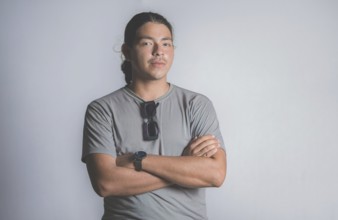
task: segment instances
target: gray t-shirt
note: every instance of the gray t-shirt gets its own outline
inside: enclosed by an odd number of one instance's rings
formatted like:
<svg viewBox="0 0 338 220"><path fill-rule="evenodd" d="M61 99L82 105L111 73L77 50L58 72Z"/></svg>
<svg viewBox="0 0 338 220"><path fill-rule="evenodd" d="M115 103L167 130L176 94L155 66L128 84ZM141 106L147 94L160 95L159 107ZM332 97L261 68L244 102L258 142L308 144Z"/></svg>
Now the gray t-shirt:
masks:
<svg viewBox="0 0 338 220"><path fill-rule="evenodd" d="M143 141L142 129L143 119L140 112L140 104L144 102L132 91L126 87L120 89L89 104L86 114L84 128L82 161L85 162L85 157L90 154L95 153L102 153L111 155L115 157L123 154L142 150L150 154L170 156L180 156L192 138L203 135L212 134L221 141L221 146L225 146L224 145L217 118L215 111L211 102L208 98L200 94L170 84L170 89L165 95L153 101L159 104L156 110L155 120L157 121L159 128L159 138L153 141ZM183 220L190 220L207 219L205 199L205 188L198 188L194 189L181 187L177 185L138 195L126 197L106 197L104 200L105 213L102 219L136 219L149 220L153 219L170 220L174 219Z"/></svg>

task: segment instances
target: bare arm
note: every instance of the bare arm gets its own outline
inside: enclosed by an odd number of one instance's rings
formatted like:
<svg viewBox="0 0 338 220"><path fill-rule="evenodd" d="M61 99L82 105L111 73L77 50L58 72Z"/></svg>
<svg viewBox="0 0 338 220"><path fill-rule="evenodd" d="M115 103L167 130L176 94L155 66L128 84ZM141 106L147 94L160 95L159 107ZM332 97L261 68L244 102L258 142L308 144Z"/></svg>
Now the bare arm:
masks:
<svg viewBox="0 0 338 220"><path fill-rule="evenodd" d="M143 159L142 164L143 170L155 176L158 176L170 182L186 187L220 187L224 181L226 174L226 156L225 151L220 148L217 140L213 136L209 135L194 139L184 151L182 156L166 156L150 155ZM117 162L118 166L133 168L133 164L128 155L118 158Z"/></svg>
<svg viewBox="0 0 338 220"><path fill-rule="evenodd" d="M150 155L143 160L144 171L139 172L135 171L130 155L126 155L115 158L106 154L91 154L86 159L87 168L91 181L93 187L97 194L103 197L110 196L127 196L139 194L162 188L175 184L188 187L220 186L224 180L226 166L224 150L219 150L219 145L217 140L211 136L203 136L192 141L183 152L183 156L175 157L170 157Z"/></svg>
<svg viewBox="0 0 338 220"><path fill-rule="evenodd" d="M159 176L169 181L182 186L194 188L199 187L218 187L222 185L225 178L226 172L226 156L224 150L219 150L211 157L200 157L192 156L170 157L151 155L143 160L143 170L157 176Z"/></svg>
<svg viewBox="0 0 338 220"><path fill-rule="evenodd" d="M137 172L133 169L122 167L117 167L115 158L109 155L105 154L90 154L86 160L87 168L91 181L92 185L94 189L97 194L103 197L110 196L127 196L139 194L146 192L152 191L158 189L171 185L166 181L160 178L146 172Z"/></svg>

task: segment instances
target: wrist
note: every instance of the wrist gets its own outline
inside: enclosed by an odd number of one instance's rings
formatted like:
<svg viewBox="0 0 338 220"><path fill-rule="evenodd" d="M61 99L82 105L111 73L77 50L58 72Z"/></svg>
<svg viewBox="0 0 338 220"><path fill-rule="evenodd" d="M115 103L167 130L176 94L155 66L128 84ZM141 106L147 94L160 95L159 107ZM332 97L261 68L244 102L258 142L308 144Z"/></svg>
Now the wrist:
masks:
<svg viewBox="0 0 338 220"><path fill-rule="evenodd" d="M133 157L133 161L134 167L136 171L141 171L142 169L142 161L146 156L147 158L147 153L143 151L138 151L134 153Z"/></svg>

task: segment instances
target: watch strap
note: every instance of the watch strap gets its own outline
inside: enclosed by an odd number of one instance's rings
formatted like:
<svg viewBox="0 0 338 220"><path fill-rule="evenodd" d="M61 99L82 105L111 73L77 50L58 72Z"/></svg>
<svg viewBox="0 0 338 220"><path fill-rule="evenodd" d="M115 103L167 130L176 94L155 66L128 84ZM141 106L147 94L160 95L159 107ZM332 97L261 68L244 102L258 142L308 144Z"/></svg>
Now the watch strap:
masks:
<svg viewBox="0 0 338 220"><path fill-rule="evenodd" d="M141 171L142 169L142 159L138 158L134 160L134 164L136 172L137 171Z"/></svg>
<svg viewBox="0 0 338 220"><path fill-rule="evenodd" d="M142 169L142 161L147 155L147 153L143 151L138 151L136 152L135 152L133 160L134 166L136 171L141 171Z"/></svg>

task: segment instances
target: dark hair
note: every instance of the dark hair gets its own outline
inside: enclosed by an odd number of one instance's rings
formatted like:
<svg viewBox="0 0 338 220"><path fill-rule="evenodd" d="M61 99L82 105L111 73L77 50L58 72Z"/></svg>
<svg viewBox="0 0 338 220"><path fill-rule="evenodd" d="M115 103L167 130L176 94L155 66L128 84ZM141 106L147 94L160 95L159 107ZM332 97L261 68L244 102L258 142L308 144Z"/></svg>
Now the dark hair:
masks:
<svg viewBox="0 0 338 220"><path fill-rule="evenodd" d="M167 20L166 18L159 14L151 12L141 12L143 13L136 14L128 23L125 29L124 36L124 44L125 44L131 48L133 45L135 41L136 35L137 30L142 26L148 22L152 22L156 23L163 24L168 28L172 36L173 34L173 30L171 25ZM122 71L125 75L125 80L127 84L130 84L132 80L132 67L130 61L124 60L122 64L121 65L121 69Z"/></svg>

